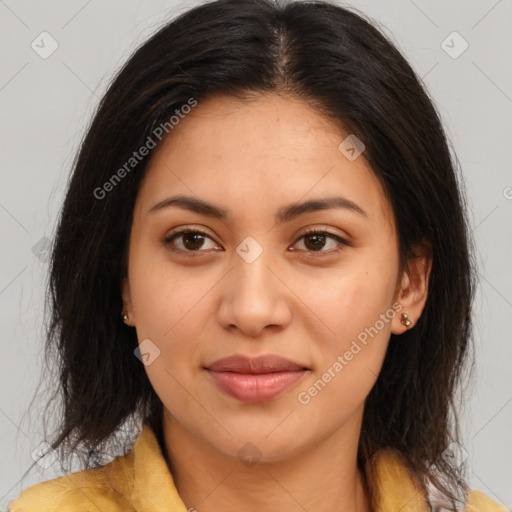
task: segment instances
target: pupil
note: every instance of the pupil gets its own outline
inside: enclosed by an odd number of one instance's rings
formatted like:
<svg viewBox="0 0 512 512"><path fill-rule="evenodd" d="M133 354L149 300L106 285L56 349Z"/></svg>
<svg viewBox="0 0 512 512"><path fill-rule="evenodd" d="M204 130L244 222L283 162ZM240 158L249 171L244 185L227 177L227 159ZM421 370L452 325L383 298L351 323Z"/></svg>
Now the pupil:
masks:
<svg viewBox="0 0 512 512"><path fill-rule="evenodd" d="M190 233L184 235L184 245L191 250L195 250L200 249L204 241L204 237L200 234L196 234ZM308 249L313 250L322 248L325 241L325 235L321 234L315 234L309 235L306 239L306 245ZM315 240L312 244L307 243L312 240ZM190 240L194 240L190 243L186 243L190 241Z"/></svg>
<svg viewBox="0 0 512 512"><path fill-rule="evenodd" d="M199 249L203 245L204 239L203 235L199 234L193 234L189 233L184 235L184 246L190 249ZM196 241L192 243L192 247L188 247L186 240L194 239L195 237ZM199 243L198 241L197 239L199 239Z"/></svg>
<svg viewBox="0 0 512 512"><path fill-rule="evenodd" d="M312 234L314 235L309 235L306 239L306 246L308 246L308 249L317 249L322 247L324 245L322 245L325 241L325 235L319 234ZM307 241L312 239L316 239L318 243L319 240L320 242L320 246L319 244L315 244L314 243L312 247L309 247Z"/></svg>

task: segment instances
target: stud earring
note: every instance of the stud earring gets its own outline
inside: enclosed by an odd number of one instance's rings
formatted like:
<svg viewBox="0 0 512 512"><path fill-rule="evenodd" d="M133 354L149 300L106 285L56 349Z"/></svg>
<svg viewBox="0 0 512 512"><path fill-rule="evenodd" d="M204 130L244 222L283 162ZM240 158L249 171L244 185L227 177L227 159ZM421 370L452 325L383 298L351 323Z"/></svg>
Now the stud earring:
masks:
<svg viewBox="0 0 512 512"><path fill-rule="evenodd" d="M401 318L401 323L407 327L408 329L410 325L411 327L412 321L407 317L409 316L405 313L402 313Z"/></svg>
<svg viewBox="0 0 512 512"><path fill-rule="evenodd" d="M124 322L125 320L125 323L128 319L127 313L126 315L123 311L121 314L122 316Z"/></svg>

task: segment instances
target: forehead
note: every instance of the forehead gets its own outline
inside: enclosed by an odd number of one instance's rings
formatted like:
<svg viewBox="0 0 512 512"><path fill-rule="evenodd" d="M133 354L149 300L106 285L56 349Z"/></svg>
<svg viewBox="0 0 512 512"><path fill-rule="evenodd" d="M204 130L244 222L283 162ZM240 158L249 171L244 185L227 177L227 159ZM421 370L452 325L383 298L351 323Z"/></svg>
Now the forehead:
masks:
<svg viewBox="0 0 512 512"><path fill-rule="evenodd" d="M375 220L394 225L392 211L379 181L363 154L351 162L339 148L340 143L349 135L343 128L320 114L306 103L298 98L269 94L255 97L245 102L233 97L215 96L198 102L189 114L183 116L153 153L140 189L138 202L146 212L154 203L176 193L195 195L207 201L223 205L230 213L233 208L240 212L241 205L247 213L260 216L263 211L276 210L283 204L339 194L357 203Z"/></svg>

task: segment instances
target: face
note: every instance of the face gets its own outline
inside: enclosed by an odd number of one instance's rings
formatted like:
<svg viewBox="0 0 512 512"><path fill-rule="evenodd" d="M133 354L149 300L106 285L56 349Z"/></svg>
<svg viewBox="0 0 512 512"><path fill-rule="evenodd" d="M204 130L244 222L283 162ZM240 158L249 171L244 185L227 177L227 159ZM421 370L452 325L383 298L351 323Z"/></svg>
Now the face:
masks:
<svg viewBox="0 0 512 512"><path fill-rule="evenodd" d="M221 454L234 457L249 441L259 449L259 456L268 461L282 460L335 435L357 441L365 400L379 374L391 333L400 334L407 328L400 323L401 307L412 319L419 317L425 298L410 290L414 282L399 271L398 244L393 212L376 177L362 154L358 158L338 148L347 135L298 99L269 95L247 102L220 96L201 101L175 128L153 154L136 200L129 249L128 277L123 284L123 297L129 325L133 325L146 360L145 370L164 407L166 422ZM269 359L263 366L248 363L214 369L216 360L232 356L279 356L296 364L287 366ZM192 203L165 201L181 195L214 207L193 209ZM334 200L320 208L314 203L301 209L303 202ZM261 375L246 373L258 366Z"/></svg>

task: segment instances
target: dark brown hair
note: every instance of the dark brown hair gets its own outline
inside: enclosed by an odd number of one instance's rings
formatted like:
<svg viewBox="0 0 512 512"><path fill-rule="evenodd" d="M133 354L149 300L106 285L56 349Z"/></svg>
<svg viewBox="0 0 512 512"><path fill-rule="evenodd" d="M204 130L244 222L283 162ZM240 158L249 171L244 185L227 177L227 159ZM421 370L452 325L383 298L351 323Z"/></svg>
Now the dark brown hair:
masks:
<svg viewBox="0 0 512 512"><path fill-rule="evenodd" d="M414 327L400 336L392 335L381 373L366 401L358 455L360 468L380 447L398 448L423 482L430 481L453 499L453 489L466 487L461 468L444 455L449 445L460 438L455 399L472 342L471 309L474 291L473 245L466 221L465 201L455 162L437 112L419 78L393 44L363 15L326 1L219 0L194 7L162 27L132 55L113 80L98 107L76 157L53 246L49 287L51 316L48 323L46 354L57 366L58 386L46 410L51 414L53 401L59 397L63 413L51 445L61 450L62 461L80 452L85 468L99 464L97 455L107 451L120 427L132 418L136 425L146 421L158 432L163 407L133 350L138 346L135 330L123 324L120 282L127 272L127 248L135 199L151 154L144 157L99 199L95 190L107 183L156 129L193 97L197 102L219 93L245 99L257 94L274 93L299 97L358 137L367 146L364 155L384 187L396 219L401 267L405 267L415 243L427 239L432 245L433 263L424 311Z"/></svg>

